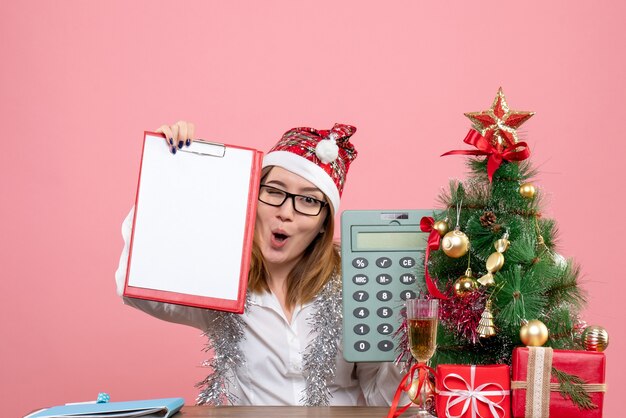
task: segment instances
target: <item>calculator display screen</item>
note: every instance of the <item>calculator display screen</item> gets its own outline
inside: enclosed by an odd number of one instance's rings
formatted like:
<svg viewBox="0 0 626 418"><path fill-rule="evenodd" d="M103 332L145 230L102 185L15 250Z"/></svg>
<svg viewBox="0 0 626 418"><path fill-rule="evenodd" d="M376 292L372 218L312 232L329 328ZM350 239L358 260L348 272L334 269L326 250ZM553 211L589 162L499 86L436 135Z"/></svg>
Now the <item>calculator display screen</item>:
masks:
<svg viewBox="0 0 626 418"><path fill-rule="evenodd" d="M418 232L409 231L405 232L357 232L356 239L355 251L378 250L398 250L413 251L424 248L424 242L427 240L428 234Z"/></svg>

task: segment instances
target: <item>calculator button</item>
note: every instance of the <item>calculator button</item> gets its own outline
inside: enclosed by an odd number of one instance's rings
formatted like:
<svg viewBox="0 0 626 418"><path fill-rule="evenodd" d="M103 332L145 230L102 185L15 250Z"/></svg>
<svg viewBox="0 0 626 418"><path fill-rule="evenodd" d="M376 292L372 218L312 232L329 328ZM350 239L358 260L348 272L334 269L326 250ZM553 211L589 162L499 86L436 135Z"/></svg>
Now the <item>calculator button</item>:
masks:
<svg viewBox="0 0 626 418"><path fill-rule="evenodd" d="M367 301L369 299L369 295L367 292L363 291L358 291L353 294L353 298L354 300L359 302L363 301Z"/></svg>
<svg viewBox="0 0 626 418"><path fill-rule="evenodd" d="M357 341L354 345L355 350L360 352L364 352L368 350L369 350L370 346L369 342L361 340L362 341Z"/></svg>
<svg viewBox="0 0 626 418"><path fill-rule="evenodd" d="M392 293L389 291L385 291L379 291L377 294L377 299L381 301L388 301L392 299Z"/></svg>
<svg viewBox="0 0 626 418"><path fill-rule="evenodd" d="M393 331L393 327L392 325L387 323L382 323L384 324L380 324L377 328L377 331L381 334L386 335L391 334Z"/></svg>
<svg viewBox="0 0 626 418"><path fill-rule="evenodd" d="M404 267L405 268L410 268L415 266L416 262L414 258L410 257L405 257L400 259L400 266Z"/></svg>
<svg viewBox="0 0 626 418"><path fill-rule="evenodd" d="M356 257L352 262L353 267L360 269L364 268L368 266L368 262L366 258L360 257Z"/></svg>
<svg viewBox="0 0 626 418"><path fill-rule="evenodd" d="M387 274L381 274L377 276L376 280L378 284L385 285L391 283L392 279L391 275Z"/></svg>
<svg viewBox="0 0 626 418"><path fill-rule="evenodd" d="M416 294L414 291L406 290L401 292L400 296L402 300L414 299L416 298Z"/></svg>
<svg viewBox="0 0 626 418"><path fill-rule="evenodd" d="M387 318L392 316L393 312L394 311L390 308L386 307L382 307L377 310L377 315L382 318Z"/></svg>
<svg viewBox="0 0 626 418"><path fill-rule="evenodd" d="M370 332L370 328L368 325L364 324L357 324L353 329L354 333L358 335L364 335L369 333Z"/></svg>
<svg viewBox="0 0 626 418"><path fill-rule="evenodd" d="M404 284L412 284L414 283L416 279L415 275L414 275L410 273L405 273L400 276L400 282Z"/></svg>
<svg viewBox="0 0 626 418"><path fill-rule="evenodd" d="M362 274L358 274L354 276L352 280L354 284L358 285L362 285L367 284L369 280L368 276Z"/></svg>
<svg viewBox="0 0 626 418"><path fill-rule="evenodd" d="M384 351L389 351L394 348L394 345L392 341L387 340L383 340L378 343L378 346L379 350Z"/></svg>
<svg viewBox="0 0 626 418"><path fill-rule="evenodd" d="M390 258L386 257L381 257L376 260L376 265L381 268L387 268L391 266L392 264L392 262Z"/></svg>
<svg viewBox="0 0 626 418"><path fill-rule="evenodd" d="M358 318L365 318L369 316L369 310L366 308L358 308L353 311L353 315Z"/></svg>

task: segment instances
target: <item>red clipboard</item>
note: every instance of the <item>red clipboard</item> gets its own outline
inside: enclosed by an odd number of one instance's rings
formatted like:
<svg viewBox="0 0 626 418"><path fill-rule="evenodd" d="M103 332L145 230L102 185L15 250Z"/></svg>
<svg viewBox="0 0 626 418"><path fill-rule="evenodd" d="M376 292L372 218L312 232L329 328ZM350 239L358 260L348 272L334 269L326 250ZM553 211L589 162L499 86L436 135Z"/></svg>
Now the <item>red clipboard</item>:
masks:
<svg viewBox="0 0 626 418"><path fill-rule="evenodd" d="M124 292L124 296L239 313L244 310L263 153L255 149L197 140L172 155L166 145L162 134L145 132Z"/></svg>

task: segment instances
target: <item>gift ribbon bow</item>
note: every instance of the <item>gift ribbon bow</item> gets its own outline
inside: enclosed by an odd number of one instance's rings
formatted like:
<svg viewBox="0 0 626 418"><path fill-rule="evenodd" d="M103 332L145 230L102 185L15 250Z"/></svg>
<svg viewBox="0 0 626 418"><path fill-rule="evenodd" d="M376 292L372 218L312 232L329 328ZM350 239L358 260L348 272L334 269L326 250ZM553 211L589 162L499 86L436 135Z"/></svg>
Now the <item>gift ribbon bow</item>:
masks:
<svg viewBox="0 0 626 418"><path fill-rule="evenodd" d="M487 170L490 183L495 172L500 166L503 160L512 161L521 161L527 159L530 155L530 150L527 143L521 141L508 148L504 148L492 145L490 141L492 134L488 134L486 138L477 131L471 128L464 140L464 142L479 149L476 150L455 150L444 153L442 156L453 155L484 155L488 156Z"/></svg>
<svg viewBox="0 0 626 418"><path fill-rule="evenodd" d="M471 418L479 417L483 418L478 409L478 402L488 405L492 418L500 418L506 416L506 412L503 407L499 405L509 394L509 390L504 390L502 386L496 383L487 383L474 387L476 366L472 365L470 371L470 384L459 375L455 373L448 374L443 380L442 384L446 390L438 392L440 396L448 396L445 413L447 418L460 418L465 416L465 414L471 406ZM465 385L467 389L451 389L445 381L449 379L456 379L462 381ZM463 409L459 415L451 415L450 411L452 407L464 401ZM500 400L496 402L488 398L490 396L501 396ZM501 390L483 390L490 385L498 388ZM498 411L502 412L501 416Z"/></svg>
<svg viewBox="0 0 626 418"><path fill-rule="evenodd" d="M405 376L404 376L396 390L387 418L397 418L411 406L412 402L409 403L401 407L398 406L402 393L404 392L408 393L413 383L415 372L418 372L418 387L416 392L417 396L420 396L424 384L429 384L427 381L429 372L434 374L434 370L430 367L423 363L415 363L409 370Z"/></svg>
<svg viewBox="0 0 626 418"><path fill-rule="evenodd" d="M429 274L428 269L428 263L431 250L438 250L440 245L440 236L438 231L433 228L434 222L434 218L430 217L422 217L420 221L420 228L422 232L429 232L429 235L424 260L424 264L425 280L428 291L433 297L446 300L448 297L438 289L433 279Z"/></svg>

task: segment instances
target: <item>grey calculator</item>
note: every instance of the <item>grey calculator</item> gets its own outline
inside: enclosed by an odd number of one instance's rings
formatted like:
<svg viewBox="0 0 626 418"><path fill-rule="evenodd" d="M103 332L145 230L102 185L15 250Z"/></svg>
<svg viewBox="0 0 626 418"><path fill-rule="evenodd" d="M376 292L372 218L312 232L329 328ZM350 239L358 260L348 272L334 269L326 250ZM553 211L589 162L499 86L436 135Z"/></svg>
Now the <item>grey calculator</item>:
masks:
<svg viewBox="0 0 626 418"><path fill-rule="evenodd" d="M428 234L420 231L420 221L423 216L432 216L434 210L346 210L341 215L341 237L343 292L343 341L344 357L348 362L394 361L397 355L396 350L397 342L394 335L401 323L400 311L404 306L404 300L416 297L421 288L417 283L424 283L417 275L423 275L424 252L427 244Z"/></svg>

